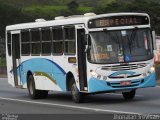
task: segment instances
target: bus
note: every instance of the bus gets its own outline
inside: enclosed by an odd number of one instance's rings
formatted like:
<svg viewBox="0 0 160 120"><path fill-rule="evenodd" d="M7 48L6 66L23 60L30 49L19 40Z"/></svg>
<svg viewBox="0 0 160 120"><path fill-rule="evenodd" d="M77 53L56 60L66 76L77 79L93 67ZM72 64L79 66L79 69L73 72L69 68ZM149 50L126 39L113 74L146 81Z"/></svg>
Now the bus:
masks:
<svg viewBox="0 0 160 120"><path fill-rule="evenodd" d="M137 89L156 86L156 80L154 62L154 42L149 15L145 13L113 13L97 15L93 13L87 13L83 15L76 15L67 17L61 16L55 18L55 20L50 20L38 19L34 22L11 25L6 27L6 51L7 65L8 81L13 87L20 88L27 88L29 92L29 96L33 99L47 98L49 91L59 91L68 92L70 91L73 101L77 103L84 102L85 95L112 92L120 92L125 100L130 100L134 99Z"/></svg>

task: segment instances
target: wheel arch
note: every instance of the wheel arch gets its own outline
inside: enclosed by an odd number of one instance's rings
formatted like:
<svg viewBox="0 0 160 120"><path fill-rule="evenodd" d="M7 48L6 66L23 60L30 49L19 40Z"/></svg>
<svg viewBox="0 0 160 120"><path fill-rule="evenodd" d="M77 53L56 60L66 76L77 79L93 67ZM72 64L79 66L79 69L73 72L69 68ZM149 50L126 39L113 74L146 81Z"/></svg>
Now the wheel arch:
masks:
<svg viewBox="0 0 160 120"><path fill-rule="evenodd" d="M66 75L66 91L71 91L72 84L76 81L73 81L73 78L75 78L72 72L69 71Z"/></svg>
<svg viewBox="0 0 160 120"><path fill-rule="evenodd" d="M27 73L26 80L28 85L28 81L29 75L33 75L33 73L29 70Z"/></svg>

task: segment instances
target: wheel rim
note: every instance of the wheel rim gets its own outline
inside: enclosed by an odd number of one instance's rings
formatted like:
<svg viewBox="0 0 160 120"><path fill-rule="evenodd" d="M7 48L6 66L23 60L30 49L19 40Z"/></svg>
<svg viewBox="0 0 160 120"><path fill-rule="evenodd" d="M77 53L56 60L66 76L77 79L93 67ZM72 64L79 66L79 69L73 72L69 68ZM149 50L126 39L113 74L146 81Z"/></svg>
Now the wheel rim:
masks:
<svg viewBox="0 0 160 120"><path fill-rule="evenodd" d="M78 99L78 92L76 87L74 85L72 92L73 99L76 100Z"/></svg>

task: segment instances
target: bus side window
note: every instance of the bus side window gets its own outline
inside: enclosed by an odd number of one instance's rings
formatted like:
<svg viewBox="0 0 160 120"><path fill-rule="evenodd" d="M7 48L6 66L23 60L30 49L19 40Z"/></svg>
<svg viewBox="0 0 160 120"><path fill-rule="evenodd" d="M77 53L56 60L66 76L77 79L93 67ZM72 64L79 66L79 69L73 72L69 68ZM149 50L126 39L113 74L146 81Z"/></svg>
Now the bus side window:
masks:
<svg viewBox="0 0 160 120"><path fill-rule="evenodd" d="M30 55L30 35L29 30L25 30L27 31L21 31L21 48L22 52L20 53L23 53L21 54L25 56Z"/></svg>
<svg viewBox="0 0 160 120"><path fill-rule="evenodd" d="M11 56L11 33L8 32L7 35L7 43L8 51L8 55Z"/></svg>
<svg viewBox="0 0 160 120"><path fill-rule="evenodd" d="M64 43L65 47L64 45L65 50L65 54L75 54L76 50L75 45L75 29L72 25L72 28L71 26L69 27L64 27Z"/></svg>
<svg viewBox="0 0 160 120"><path fill-rule="evenodd" d="M53 46L52 44L53 48L52 51L53 49L53 54L63 54L63 35L62 28L60 27L58 28L54 28L52 29L53 33Z"/></svg>
<svg viewBox="0 0 160 120"><path fill-rule="evenodd" d="M41 41L42 45L42 55L46 55L51 54L51 39L52 41L51 29L49 28L42 28L41 32L42 34L42 43Z"/></svg>
<svg viewBox="0 0 160 120"><path fill-rule="evenodd" d="M32 52L32 55L40 55L41 50L40 37L40 30L38 29L34 30L31 30L31 40L32 50L31 54Z"/></svg>

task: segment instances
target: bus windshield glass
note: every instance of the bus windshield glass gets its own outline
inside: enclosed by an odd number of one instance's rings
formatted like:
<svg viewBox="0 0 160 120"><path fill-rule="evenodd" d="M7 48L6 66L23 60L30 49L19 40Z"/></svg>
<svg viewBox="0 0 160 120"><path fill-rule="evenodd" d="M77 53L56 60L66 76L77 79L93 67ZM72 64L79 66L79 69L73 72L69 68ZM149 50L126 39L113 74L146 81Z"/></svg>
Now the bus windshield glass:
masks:
<svg viewBox="0 0 160 120"><path fill-rule="evenodd" d="M90 50L88 53L88 60L93 63L101 63L99 64L108 63L117 63L134 62L146 60L153 58L153 52L151 32L149 28L142 29L134 28L136 29L121 30L111 31L107 31L109 30L103 31L91 32L89 38L91 42Z"/></svg>

